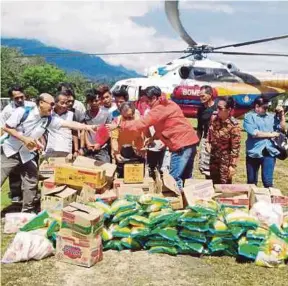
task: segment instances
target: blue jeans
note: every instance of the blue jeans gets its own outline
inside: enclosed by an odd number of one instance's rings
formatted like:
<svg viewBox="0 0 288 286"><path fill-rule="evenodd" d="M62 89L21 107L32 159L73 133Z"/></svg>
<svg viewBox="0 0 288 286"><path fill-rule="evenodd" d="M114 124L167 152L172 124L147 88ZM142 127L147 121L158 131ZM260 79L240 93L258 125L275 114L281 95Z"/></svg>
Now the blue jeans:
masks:
<svg viewBox="0 0 288 286"><path fill-rule="evenodd" d="M192 175L194 160L196 153L196 145L191 145L193 146L188 146L180 149L180 150L175 152L171 152L170 171L171 176L174 178L180 190L184 189L183 188L183 181L192 177Z"/></svg>
<svg viewBox="0 0 288 286"><path fill-rule="evenodd" d="M247 156L246 159L247 184L253 184L257 185L258 181L258 172L261 165L261 171L262 181L265 188L272 187L273 187L273 177L274 169L276 161L276 158L271 156L264 156L261 158L252 158Z"/></svg>

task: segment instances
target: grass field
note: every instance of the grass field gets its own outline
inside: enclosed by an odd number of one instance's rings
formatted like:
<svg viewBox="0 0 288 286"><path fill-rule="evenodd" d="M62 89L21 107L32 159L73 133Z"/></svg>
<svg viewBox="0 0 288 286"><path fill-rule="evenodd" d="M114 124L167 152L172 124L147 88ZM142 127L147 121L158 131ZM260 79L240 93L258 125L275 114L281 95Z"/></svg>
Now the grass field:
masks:
<svg viewBox="0 0 288 286"><path fill-rule="evenodd" d="M48 258L38 262L33 261L25 263L20 263L8 265L2 265L1 284L14 286L21 285L89 285L118 285L204 285L253 285L257 286L264 285L287 285L288 277L288 266L281 269L269 269L256 266L252 263L237 263L234 258L226 257L206 257L198 258L182 255L175 257L165 255L149 254L143 251L135 252L131 253L127 251L118 252L114 251L109 251L104 253L104 260L92 268L87 269L67 264L56 262L54 257ZM281 161L277 160L275 174L275 187L281 189L283 193L288 194L288 161ZM246 183L245 162L245 145L246 135L243 131L242 138L241 157L234 180L235 183ZM4 184L1 196L1 208L7 207L10 203L8 197L8 185ZM2 235L1 250L2 256L13 236L9 235ZM198 171L197 162L195 162L194 178L203 178Z"/></svg>

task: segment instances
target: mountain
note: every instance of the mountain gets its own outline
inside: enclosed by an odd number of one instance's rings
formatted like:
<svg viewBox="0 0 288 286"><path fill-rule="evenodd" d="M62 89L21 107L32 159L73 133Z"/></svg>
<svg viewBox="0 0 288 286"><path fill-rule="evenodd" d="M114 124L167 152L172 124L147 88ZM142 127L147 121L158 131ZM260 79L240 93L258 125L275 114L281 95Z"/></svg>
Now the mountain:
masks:
<svg viewBox="0 0 288 286"><path fill-rule="evenodd" d="M50 57L44 57L48 54L61 53L68 53L77 55L86 53L82 53L69 50L56 48L57 47L47 46L39 41L35 40L14 38L1 38L1 45L5 46L12 47L20 48L22 52L26 55L30 55L35 54L40 56L44 58L49 63L54 64L60 68L68 72L80 72L86 77L93 80L116 80L128 78L139 77L143 77L137 73L122 66L123 65L117 66L111 65L107 63L99 57L95 56L91 57L86 56L80 57Z"/></svg>

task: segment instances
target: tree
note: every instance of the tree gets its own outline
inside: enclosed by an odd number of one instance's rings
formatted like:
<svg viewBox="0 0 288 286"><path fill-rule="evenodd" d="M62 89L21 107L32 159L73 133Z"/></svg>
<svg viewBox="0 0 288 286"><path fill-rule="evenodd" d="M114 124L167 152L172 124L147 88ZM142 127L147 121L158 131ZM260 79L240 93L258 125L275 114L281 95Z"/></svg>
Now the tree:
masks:
<svg viewBox="0 0 288 286"><path fill-rule="evenodd" d="M66 76L64 71L52 65L48 64L43 64L45 65L31 66L27 67L23 72L21 77L21 81L24 88L32 87L38 91L38 94L45 93L55 94L57 84L65 80L65 76Z"/></svg>
<svg viewBox="0 0 288 286"><path fill-rule="evenodd" d="M21 83L21 76L26 67L30 66L39 65L44 63L44 59L39 57L27 58L21 53L19 49L6 47L7 46L1 46L1 97L8 97L7 92L9 88L13 85Z"/></svg>
<svg viewBox="0 0 288 286"><path fill-rule="evenodd" d="M76 72L73 72L66 75L65 81L73 84L76 98L81 101L83 101L85 100L85 96L84 95L86 90L93 87L96 87L94 83L93 85L93 82L88 80L80 73Z"/></svg>

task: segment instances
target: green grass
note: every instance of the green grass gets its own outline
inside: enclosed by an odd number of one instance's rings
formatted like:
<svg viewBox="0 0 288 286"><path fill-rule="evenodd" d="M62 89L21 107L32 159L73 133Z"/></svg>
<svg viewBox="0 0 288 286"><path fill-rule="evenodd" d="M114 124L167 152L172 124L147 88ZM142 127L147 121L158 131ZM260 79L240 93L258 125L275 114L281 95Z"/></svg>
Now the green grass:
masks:
<svg viewBox="0 0 288 286"><path fill-rule="evenodd" d="M125 251L119 253L115 251L109 251L104 253L104 260L89 270L67 264L56 262L55 257L49 258L36 262L19 263L2 266L2 274L1 279L2 285L22 285L26 284L33 285L83 285L84 280L86 284L95 285L145 285L246 285L252 285L256 286L263 285L287 285L288 277L288 267L276 269L271 269L259 267L252 263L237 263L234 258L228 257L212 257L206 256L199 259L188 256L181 256L173 257L166 255L149 255L145 252L141 252L129 253ZM275 187L280 189L284 194L288 195L288 185L287 181L288 167L288 160L284 161L277 160L274 176L274 183ZM240 159L236 174L233 181L235 183L246 183L245 158L245 147L246 133L242 131L242 142ZM8 183L5 183L2 189L1 198L1 208L11 205L8 196ZM14 235L2 235L2 239L1 243L2 247L1 254L3 254ZM198 161L196 160L193 174L195 178L203 178L198 169ZM195 120L191 122L195 126Z"/></svg>

